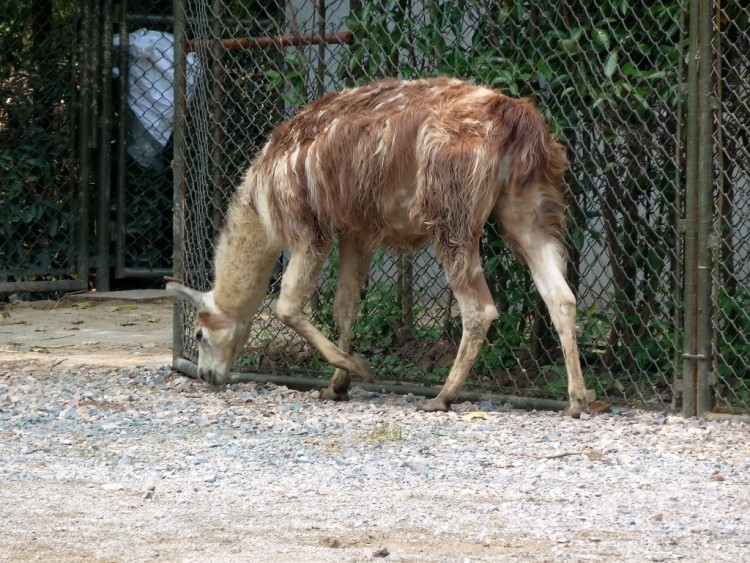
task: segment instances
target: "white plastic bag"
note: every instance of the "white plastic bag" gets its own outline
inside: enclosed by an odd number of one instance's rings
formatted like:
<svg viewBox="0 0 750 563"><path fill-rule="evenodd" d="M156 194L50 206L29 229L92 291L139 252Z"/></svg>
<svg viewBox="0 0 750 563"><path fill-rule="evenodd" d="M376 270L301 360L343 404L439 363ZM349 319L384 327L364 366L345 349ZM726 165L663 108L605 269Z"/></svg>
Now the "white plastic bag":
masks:
<svg viewBox="0 0 750 563"><path fill-rule="evenodd" d="M141 28L129 34L128 65L128 107L136 123L128 123L128 152L140 165L148 168L157 166L159 156L172 135L174 108L174 36L169 33L149 30ZM195 83L198 70L196 53L187 53L186 58L186 79L187 99L189 103ZM119 36L113 36L113 46L119 48L120 40ZM119 74L119 68L115 68L112 73L116 78Z"/></svg>

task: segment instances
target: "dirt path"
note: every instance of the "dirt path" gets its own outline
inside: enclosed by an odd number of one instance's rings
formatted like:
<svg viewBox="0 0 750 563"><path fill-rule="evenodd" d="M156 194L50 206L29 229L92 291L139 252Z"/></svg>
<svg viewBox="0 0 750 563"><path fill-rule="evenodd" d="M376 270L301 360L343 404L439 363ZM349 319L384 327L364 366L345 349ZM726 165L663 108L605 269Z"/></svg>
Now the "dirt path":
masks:
<svg viewBox="0 0 750 563"><path fill-rule="evenodd" d="M40 366L80 367L85 366L128 367L165 365L172 361L172 303L167 298L152 301L110 300L95 300L19 302L0 306L0 359L7 361L24 361L33 360Z"/></svg>

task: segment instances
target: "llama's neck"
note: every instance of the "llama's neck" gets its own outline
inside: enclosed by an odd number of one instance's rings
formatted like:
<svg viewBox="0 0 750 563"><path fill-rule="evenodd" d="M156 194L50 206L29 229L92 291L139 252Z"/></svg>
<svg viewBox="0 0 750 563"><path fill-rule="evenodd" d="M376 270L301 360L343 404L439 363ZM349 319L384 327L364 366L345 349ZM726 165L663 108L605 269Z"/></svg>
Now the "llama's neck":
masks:
<svg viewBox="0 0 750 563"><path fill-rule="evenodd" d="M269 242L267 234L256 212L252 206L235 199L230 207L226 222L221 233L215 256L215 280L213 292L214 302L218 308L235 320L248 320L257 310L265 296L274 265L281 251Z"/></svg>

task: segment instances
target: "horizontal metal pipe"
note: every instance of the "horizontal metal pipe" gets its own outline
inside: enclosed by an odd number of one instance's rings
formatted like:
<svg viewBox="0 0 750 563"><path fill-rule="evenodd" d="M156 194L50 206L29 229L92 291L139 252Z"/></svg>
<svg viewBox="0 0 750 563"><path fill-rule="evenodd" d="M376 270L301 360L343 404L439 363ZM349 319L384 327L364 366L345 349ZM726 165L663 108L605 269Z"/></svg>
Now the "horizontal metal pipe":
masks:
<svg viewBox="0 0 750 563"><path fill-rule="evenodd" d="M27 292L69 291L75 291L87 289L88 281L85 277L81 279L73 280L45 281L34 281L12 282L6 282L0 283L0 293L11 293L20 291Z"/></svg>
<svg viewBox="0 0 750 563"><path fill-rule="evenodd" d="M516 408L531 410L535 409L542 410L560 411L567 407L567 402L548 399L525 397L469 391L460 392L458 402L464 401L479 402L485 400L491 400L498 405L507 403ZM230 372L230 383L254 382L263 383L271 383L299 390L308 390L324 388L330 384L328 380L283 376L266 375L241 372ZM431 398L437 396L440 390L438 388L407 384L358 383L356 386L366 390L381 393L411 394ZM184 358L176 358L172 364L175 369L191 377L197 378L197 364Z"/></svg>
<svg viewBox="0 0 750 563"><path fill-rule="evenodd" d="M169 268L142 269L134 268L123 268L118 273L118 278L130 278L153 277L162 277L167 276L173 273L173 269Z"/></svg>
<svg viewBox="0 0 750 563"><path fill-rule="evenodd" d="M720 413L708 412L703 415L703 417L706 421L717 422L723 421L738 422L742 422L746 424L750 424L750 414L742 414Z"/></svg>
<svg viewBox="0 0 750 563"><path fill-rule="evenodd" d="M272 37L221 39L221 47L226 50L255 49L264 49L274 47L283 48L293 46L328 44L350 44L353 40L353 34L349 32L338 32L334 33L327 33L322 36L318 34L276 36ZM186 41L183 48L186 53L192 52L202 46L213 47L214 40L196 39Z"/></svg>

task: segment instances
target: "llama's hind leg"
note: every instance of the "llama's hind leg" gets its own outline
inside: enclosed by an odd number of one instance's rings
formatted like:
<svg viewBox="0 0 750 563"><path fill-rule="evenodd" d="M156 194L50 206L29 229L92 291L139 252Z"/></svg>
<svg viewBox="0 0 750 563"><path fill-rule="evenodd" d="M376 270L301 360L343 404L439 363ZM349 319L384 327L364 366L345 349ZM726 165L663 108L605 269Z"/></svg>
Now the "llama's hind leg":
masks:
<svg viewBox="0 0 750 563"><path fill-rule="evenodd" d="M342 351L319 331L307 318L303 309L306 300L314 289L327 253L318 253L303 247L292 248L292 254L286 270L283 275L281 291L276 308L278 319L297 332L320 351L326 360L338 368L360 375L364 379L370 381L375 379L369 366L362 358L350 355Z"/></svg>
<svg viewBox="0 0 750 563"><path fill-rule="evenodd" d="M524 253L535 283L549 311L552 322L559 335L567 372L568 382L569 406L565 413L575 418L579 417L582 412L588 412L588 405L595 400L595 392L586 389L580 364L575 325L576 307L575 298L565 279L562 269L562 252L557 241L547 240L540 240L526 247Z"/></svg>
<svg viewBox="0 0 750 563"><path fill-rule="evenodd" d="M505 237L515 248L520 257L528 264L533 280L549 311L552 322L559 335L566 366L568 381L569 407L565 412L576 418L583 412L588 412L589 404L595 400L595 392L586 389L581 368L577 343L575 322L576 312L576 302L572 291L566 281L564 273L565 255L561 242L543 227L538 218L544 214L537 212L538 201L532 191L526 198L509 198L498 205L498 210Z"/></svg>
<svg viewBox="0 0 750 563"><path fill-rule="evenodd" d="M368 274L373 249L367 244L357 239L340 239L339 250L340 267L339 276L333 307L333 312L339 337L338 346L341 351L349 353L353 326L359 309L361 287ZM347 370L337 368L328 387L320 392L320 398L328 400L347 400L351 377ZM366 378L368 374L361 374Z"/></svg>
<svg viewBox="0 0 750 563"><path fill-rule="evenodd" d="M465 382L486 335L492 321L498 317L498 312L482 271L478 245L471 252L470 274L467 279L458 279L443 256L443 262L447 276L461 311L462 323L462 336L456 358L445 383L437 397L424 401L417 409L424 411L448 411L457 398Z"/></svg>

